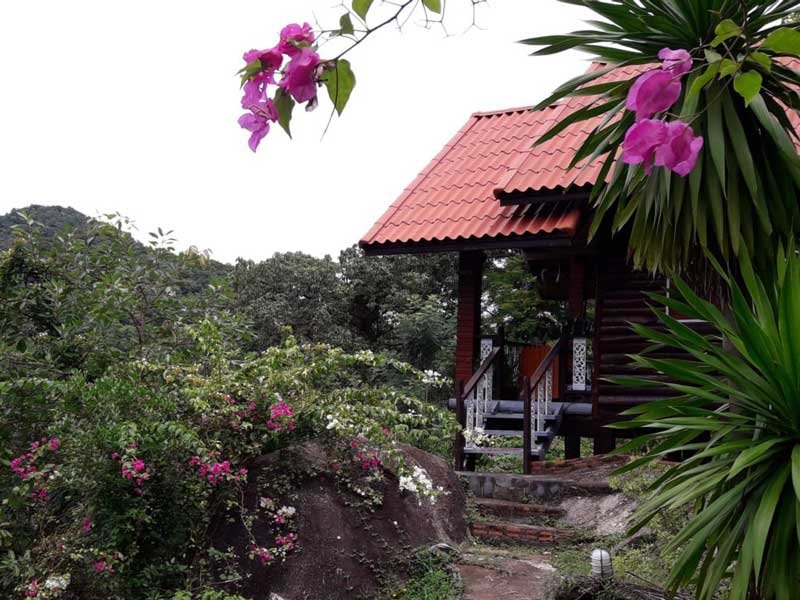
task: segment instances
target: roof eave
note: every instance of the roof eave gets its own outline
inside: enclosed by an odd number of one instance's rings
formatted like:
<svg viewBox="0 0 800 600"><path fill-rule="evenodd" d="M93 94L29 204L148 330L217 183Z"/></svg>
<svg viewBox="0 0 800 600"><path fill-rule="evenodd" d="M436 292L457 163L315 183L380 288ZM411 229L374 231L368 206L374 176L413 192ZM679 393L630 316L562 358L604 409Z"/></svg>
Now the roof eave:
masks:
<svg viewBox="0 0 800 600"><path fill-rule="evenodd" d="M480 238L449 240L424 240L417 242L398 242L370 243L363 240L358 244L367 256L409 254L422 254L479 250L567 248L572 247L575 241L575 232L566 232L560 231L545 235L539 234L531 236L516 236L501 238Z"/></svg>

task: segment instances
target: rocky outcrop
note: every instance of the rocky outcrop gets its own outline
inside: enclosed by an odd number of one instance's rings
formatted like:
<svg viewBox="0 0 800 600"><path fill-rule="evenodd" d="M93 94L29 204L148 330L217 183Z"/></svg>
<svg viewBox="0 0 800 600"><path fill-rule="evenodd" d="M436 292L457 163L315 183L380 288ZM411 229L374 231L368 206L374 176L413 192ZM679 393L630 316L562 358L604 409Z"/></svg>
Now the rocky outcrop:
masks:
<svg viewBox="0 0 800 600"><path fill-rule="evenodd" d="M404 578L404 569L409 557L419 548L441 543L454 545L466 540L465 496L457 476L441 458L411 447L401 447L407 463L425 468L435 486L441 486L445 493L433 504L399 488L396 473L385 469L383 481L375 485L383 499L376 505L370 505L336 474L338 467L320 444L308 443L282 449L255 461L250 467L243 505L254 519L246 529L239 516L228 512L216 519L210 533L215 549L235 552L238 569L246 578L231 590L254 600L268 599L272 593L286 600L345 600L374 597L382 584ZM299 548L284 561L265 566L247 556L252 539L272 539L272 525L256 507L262 496L276 497L279 502L296 507L295 524ZM276 496L275 489L282 489L282 496Z"/></svg>

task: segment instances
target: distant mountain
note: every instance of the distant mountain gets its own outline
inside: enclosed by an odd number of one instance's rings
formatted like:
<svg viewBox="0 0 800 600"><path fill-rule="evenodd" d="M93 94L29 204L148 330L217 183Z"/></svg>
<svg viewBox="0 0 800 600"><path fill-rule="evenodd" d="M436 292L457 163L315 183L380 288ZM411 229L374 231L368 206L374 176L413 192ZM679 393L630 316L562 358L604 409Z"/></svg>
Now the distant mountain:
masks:
<svg viewBox="0 0 800 600"><path fill-rule="evenodd" d="M0 217L0 250L5 250L11 246L14 240L13 225L24 225L25 221L18 213L22 212L43 225L43 230L45 238L51 238L68 226L78 228L86 224L89 219L86 215L70 207L54 206L30 205L30 206L14 210Z"/></svg>
<svg viewBox="0 0 800 600"><path fill-rule="evenodd" d="M0 252L6 250L12 246L15 236L13 229L14 225L24 225L25 221L19 213L24 213L31 219L41 224L44 238L46 240L54 237L68 226L77 229L86 225L92 218L70 207L54 206L31 205L23 208L15 209L4 215L0 216ZM225 276L232 271L233 266L214 260L210 260L193 268L189 278L184 287L186 292L196 292L208 285L213 278ZM142 252L149 252L150 248L138 242Z"/></svg>

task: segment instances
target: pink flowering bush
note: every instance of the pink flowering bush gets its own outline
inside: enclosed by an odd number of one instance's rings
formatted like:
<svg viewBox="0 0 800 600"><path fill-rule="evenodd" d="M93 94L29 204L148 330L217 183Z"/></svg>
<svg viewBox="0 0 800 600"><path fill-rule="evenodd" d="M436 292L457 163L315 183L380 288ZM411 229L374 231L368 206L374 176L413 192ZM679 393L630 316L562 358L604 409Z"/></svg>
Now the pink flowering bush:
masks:
<svg viewBox="0 0 800 600"><path fill-rule="evenodd" d="M146 252L119 239L106 228L91 228L84 234L40 247L34 238L20 243L19 252L0 255L1 327L0 332L0 548L0 598L87 600L168 598L190 588L200 598L206 591L235 587L237 578L254 565L268 569L291 557L303 544L302 507L290 498L296 475L288 471L265 483L249 481L252 464L267 453L311 439L326 443L343 467L341 481L368 488L373 474L362 471L348 443L362 435L364 460L391 460L392 448L382 429L392 429L396 440L434 449L452 440L455 427L451 414L424 401L427 376L396 360L367 352L352 354L324 345L300 345L289 336L283 344L258 353L241 351L248 329L224 304L225 288L216 282L210 294L171 295L187 282L175 255ZM234 553L211 547L210 528L233 515L269 522L269 531L251 528ZM255 483L275 500L275 506L243 507L245 488ZM53 316L53 290L59 290L58 315ZM36 327L43 321L48 324L44 335Z"/></svg>
<svg viewBox="0 0 800 600"><path fill-rule="evenodd" d="M272 498L262 497L259 501L258 510L263 513L272 524L274 535L269 546L263 546L264 541L253 538L253 542L249 547L248 557L252 560L256 560L264 567L268 566L277 561L283 561L297 549L298 535L294 530L295 524L296 509L291 506L278 506Z"/></svg>
<svg viewBox="0 0 800 600"><path fill-rule="evenodd" d="M353 452L355 461L360 465L361 470L367 473L379 472L382 462L380 458L380 453L379 449L372 447L368 440L362 436L358 436L350 441L350 446Z"/></svg>
<svg viewBox="0 0 800 600"><path fill-rule="evenodd" d="M133 485L133 492L139 495L143 495L145 483L153 476L153 467L137 456L137 452L138 448L137 444L132 444L121 454L115 451L111 456L112 460L119 462L122 477Z"/></svg>
<svg viewBox="0 0 800 600"><path fill-rule="evenodd" d="M24 487L33 501L45 502L49 499L48 480L58 473L55 465L51 462L40 468L36 463L48 460L53 461L60 447L60 440L54 437L48 438L44 437L40 440L32 442L29 451L11 460L9 464L10 469L25 483Z"/></svg>
<svg viewBox="0 0 800 600"><path fill-rule="evenodd" d="M199 585L219 586L224 568L214 566L218 555L203 544L211 518L227 511L240 511L246 524L256 513L270 525L270 531L246 529L251 538L234 560L253 561L265 569L290 558L304 544L298 521L304 507L293 506L283 487L276 488L275 499L262 498L255 510L241 506L250 462L265 453L310 438L326 443L341 468L332 470L343 487L379 504L380 490L370 488L380 478L384 462L396 462L393 442L400 441L431 447L451 438L455 427L451 415L398 389L374 385L371 370L394 369L400 376L421 382L425 375L384 356L368 353L349 354L326 346L300 346L293 340L256 356L227 355L214 327L197 327L198 354L184 361L138 361L117 365L106 375L89 382L79 375L59 385L59 414L47 430L52 434L38 437L9 461L0 495L6 502L2 519L12 521L16 551L30 557L11 574L0 571L0 590L5 596L46 598L44 581L68 582L67 592L86 600L120 597L143 600L154 591L180 588L197 559L211 562ZM145 585L140 573L148 573Z"/></svg>
<svg viewBox="0 0 800 600"><path fill-rule="evenodd" d="M220 460L221 456L221 451L208 452L204 457L194 456L189 462L189 467L196 467L198 477L207 481L210 485L215 486L220 483L225 482L241 482L246 481L247 475L247 469L243 467L238 469L232 468L230 461L226 460Z"/></svg>

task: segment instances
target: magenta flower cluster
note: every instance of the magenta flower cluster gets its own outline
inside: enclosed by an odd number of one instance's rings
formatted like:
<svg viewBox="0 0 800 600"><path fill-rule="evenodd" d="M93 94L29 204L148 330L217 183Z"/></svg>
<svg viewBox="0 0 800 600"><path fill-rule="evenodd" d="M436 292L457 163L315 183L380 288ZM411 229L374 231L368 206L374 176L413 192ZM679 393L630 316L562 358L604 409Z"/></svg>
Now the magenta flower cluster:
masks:
<svg viewBox="0 0 800 600"><path fill-rule="evenodd" d="M277 530L273 541L274 546L270 548L262 547L254 543L248 547L250 559L259 561L262 566L267 566L278 559L284 559L297 548L298 534L293 531L289 531L296 515L296 508L289 506L282 506L278 508L274 500L267 497L261 497L259 501L259 508L265 511L272 521Z"/></svg>
<svg viewBox="0 0 800 600"><path fill-rule="evenodd" d="M298 103L309 102L309 109L316 105L317 88L321 59L313 47L315 36L310 24L289 24L281 30L279 43L274 47L264 50L251 50L244 53L243 58L249 68L254 64L258 69L245 83L243 87L242 107L250 111L239 118L239 126L251 132L249 146L255 153L261 141L269 132L271 124L279 119L279 113L272 99L268 97L269 86L274 84ZM281 74L280 80L275 79L276 72ZM284 57L289 59L284 67Z"/></svg>
<svg viewBox="0 0 800 600"><path fill-rule="evenodd" d="M627 97L626 108L636 113L636 122L626 133L623 143L622 162L633 165L643 164L646 174L651 174L653 166L663 166L684 177L693 170L704 142L702 136L695 136L691 127L685 122L677 120L671 122L653 117L670 109L680 97L682 90L681 78L692 68L692 58L687 51L664 48L659 53L662 68L649 71L640 76L632 86Z"/></svg>
<svg viewBox="0 0 800 600"><path fill-rule="evenodd" d="M255 401L245 402L240 402L231 395L226 395L225 400L228 406L224 411L228 419L230 427L235 430L241 429L243 423L252 418L257 409L257 405Z"/></svg>
<svg viewBox="0 0 800 600"><path fill-rule="evenodd" d="M254 544L250 546L250 553L257 557L263 566L268 566L274 559L273 554L266 548L260 547Z"/></svg>
<svg viewBox="0 0 800 600"><path fill-rule="evenodd" d="M362 470L366 472L377 471L380 467L382 463L377 449L370 448L366 439L360 436L350 441L350 446L353 451L355 460L360 464Z"/></svg>
<svg viewBox="0 0 800 600"><path fill-rule="evenodd" d="M31 496L34 500L43 501L47 501L49 497L49 493L45 483L50 478L50 471L46 469L40 471L35 462L39 457L48 452L54 454L60 449L60 439L53 437L49 439L45 437L39 441L35 441L31 444L29 452L23 454L13 459L9 465L12 471L16 474L24 481L33 480Z"/></svg>
<svg viewBox="0 0 800 600"><path fill-rule="evenodd" d="M242 481L246 479L247 475L247 469L241 468L235 472L233 469L229 460L220 461L221 453L217 451L207 453L204 457L195 456L189 461L189 465L193 467L197 467L197 475L208 482L213 486L225 481Z"/></svg>
<svg viewBox="0 0 800 600"><path fill-rule="evenodd" d="M289 431L293 431L295 427L294 414L289 404L280 399L279 401L270 407L270 417L267 422L267 426L270 430L279 431L285 428Z"/></svg>
<svg viewBox="0 0 800 600"><path fill-rule="evenodd" d="M124 451L123 456L116 452L112 453L112 460L120 462L121 474L123 478L135 484L134 492L139 495L143 495L144 491L144 483L152 477L154 469L143 460L136 456L137 444L131 444L128 449Z"/></svg>

